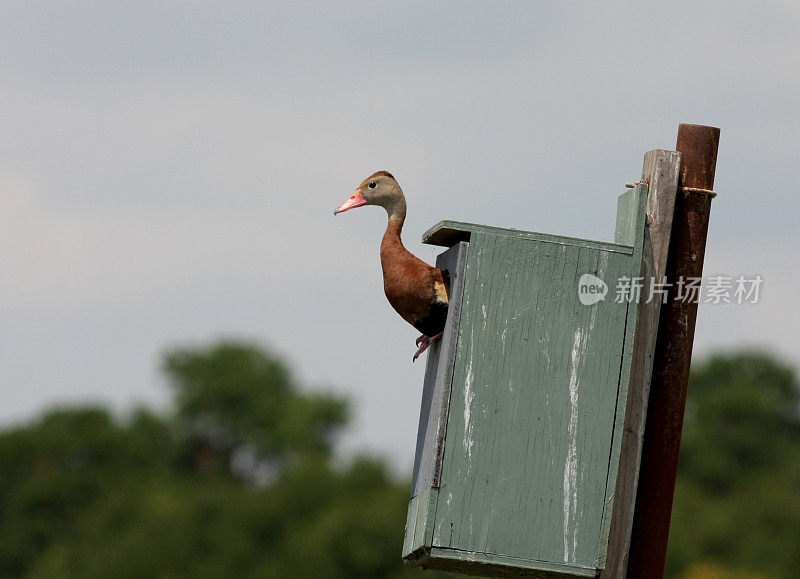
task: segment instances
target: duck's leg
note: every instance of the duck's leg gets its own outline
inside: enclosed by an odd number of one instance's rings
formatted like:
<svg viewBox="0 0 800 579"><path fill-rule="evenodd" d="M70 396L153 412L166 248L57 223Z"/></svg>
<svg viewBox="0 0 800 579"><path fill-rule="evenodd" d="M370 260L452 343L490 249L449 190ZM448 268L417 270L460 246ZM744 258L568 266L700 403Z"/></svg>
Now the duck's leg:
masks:
<svg viewBox="0 0 800 579"><path fill-rule="evenodd" d="M443 332L430 337L423 335L416 339L416 344L419 348L413 357L412 362L416 361L417 358L432 344L442 338Z"/></svg>

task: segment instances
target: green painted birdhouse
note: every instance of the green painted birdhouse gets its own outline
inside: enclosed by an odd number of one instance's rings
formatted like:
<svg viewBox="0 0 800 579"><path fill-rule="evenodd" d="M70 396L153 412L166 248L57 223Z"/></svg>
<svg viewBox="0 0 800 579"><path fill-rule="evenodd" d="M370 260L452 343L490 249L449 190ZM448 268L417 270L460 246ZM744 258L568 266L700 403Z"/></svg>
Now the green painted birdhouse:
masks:
<svg viewBox="0 0 800 579"><path fill-rule="evenodd" d="M437 266L451 272L450 308L443 338L428 354L403 557L421 567L490 575L506 574L546 577L595 577L606 564L622 434L631 374L637 313L637 301L618 298L617 285L641 275L646 219L647 186L642 183L619 197L615 244L448 221L439 222L422 237L425 243L448 247L437 259Z"/></svg>

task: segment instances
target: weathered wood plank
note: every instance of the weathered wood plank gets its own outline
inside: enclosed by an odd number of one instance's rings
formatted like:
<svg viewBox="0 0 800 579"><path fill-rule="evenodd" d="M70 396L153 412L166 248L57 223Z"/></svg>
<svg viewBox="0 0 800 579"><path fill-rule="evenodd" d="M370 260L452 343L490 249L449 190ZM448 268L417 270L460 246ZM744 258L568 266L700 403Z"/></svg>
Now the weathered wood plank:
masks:
<svg viewBox="0 0 800 579"><path fill-rule="evenodd" d="M495 577L526 577L532 579L560 579L565 577L596 577L596 571L592 569L576 569L572 567L549 562L482 553L470 553L462 551L435 547L431 549L429 562L423 563L422 567L426 569L444 569L449 571ZM480 569L477 573L475 563L480 563Z"/></svg>
<svg viewBox="0 0 800 579"><path fill-rule="evenodd" d="M605 503L603 509L603 523L599 543L598 557L595 567L602 568L607 547L615 498L614 490L619 467L619 460L622 444L624 421L624 415L632 374L631 368L635 347L635 330L638 319L638 303L635 298L627 302L624 335L624 345L620 361L616 411L614 421L612 442L608 465L608 477L605 488ZM641 184L618 197L617 234L632 241L634 250L626 277L634 277L640 275L646 228L646 209L647 185ZM608 280L613 286L619 278L609 278Z"/></svg>
<svg viewBox="0 0 800 579"><path fill-rule="evenodd" d="M413 559L419 556L419 550L431 545L437 493L432 491L439 485L455 356L468 251L468 244L460 243L437 256L436 266L450 273L450 305L442 339L429 348L424 382L412 483L412 494L409 506L403 552L405 558Z"/></svg>
<svg viewBox="0 0 800 579"><path fill-rule="evenodd" d="M658 295L647 304L649 279L662 280L665 271L680 164L680 154L674 151L652 150L645 155L642 178L649 186L647 205L648 222L644 242L640 275L647 281L643 290L647 294L639 302L631 374L619 462L619 470L615 489L613 510L607 550L601 550L597 566L605 566L601 578L625 578L633 518L644 428L652 367L661 303Z"/></svg>
<svg viewBox="0 0 800 579"><path fill-rule="evenodd" d="M669 248L669 243L672 227L677 190L681 156L680 152L655 149L645 154L642 176L643 180L649 184L649 190L656 191L652 194L648 194L647 206L648 226L652 249L655 275L660 279L664 275Z"/></svg>
<svg viewBox="0 0 800 579"><path fill-rule="evenodd" d="M426 555L432 542L433 524L433 515L435 511L438 498L438 488L429 488L422 491L410 500L409 504L402 555L405 559L413 562Z"/></svg>
<svg viewBox="0 0 800 579"><path fill-rule="evenodd" d="M417 496L412 498L409 502L407 516L402 554L402 558L409 558L418 548L425 546L416 543L416 528L418 512L421 498Z"/></svg>
<svg viewBox="0 0 800 579"><path fill-rule="evenodd" d="M438 487L454 364L468 251L468 243L461 242L438 256L436 262L438 268L448 271L450 276L450 303L446 322L442 338L429 348L424 382L412 483L412 497L429 487Z"/></svg>
<svg viewBox="0 0 800 579"><path fill-rule="evenodd" d="M633 246L636 238L639 214L639 208L637 204L637 198L635 190L631 189L619 196L618 201L616 218L615 243L628 246Z"/></svg>
<svg viewBox="0 0 800 579"><path fill-rule="evenodd" d="M613 243L519 230L494 227L448 220L443 220L436 224L423 234L422 241L427 244L449 247L460 241L469 241L471 233L481 233L490 235L540 241L571 246L599 248L628 255L632 254L633 250L630 243L626 244Z"/></svg>

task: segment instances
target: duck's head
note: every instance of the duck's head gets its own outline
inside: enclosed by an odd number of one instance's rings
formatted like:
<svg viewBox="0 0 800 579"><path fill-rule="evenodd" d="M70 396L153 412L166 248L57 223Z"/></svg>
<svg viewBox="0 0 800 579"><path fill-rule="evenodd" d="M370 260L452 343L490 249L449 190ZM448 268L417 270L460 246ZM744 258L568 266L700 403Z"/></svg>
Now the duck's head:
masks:
<svg viewBox="0 0 800 579"><path fill-rule="evenodd" d="M405 217L405 200L402 190L393 176L386 171L378 171L364 180L347 200L334 211L334 215L364 205L377 205L385 208L390 216L401 213Z"/></svg>

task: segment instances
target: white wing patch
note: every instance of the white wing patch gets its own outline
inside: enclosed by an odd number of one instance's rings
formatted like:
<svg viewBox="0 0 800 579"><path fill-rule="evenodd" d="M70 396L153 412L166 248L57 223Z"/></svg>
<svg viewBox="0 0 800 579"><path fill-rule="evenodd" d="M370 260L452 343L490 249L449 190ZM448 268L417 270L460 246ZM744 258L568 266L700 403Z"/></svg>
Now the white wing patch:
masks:
<svg viewBox="0 0 800 579"><path fill-rule="evenodd" d="M446 286L445 284L434 280L434 290L436 298L436 303L449 304L449 299Z"/></svg>

